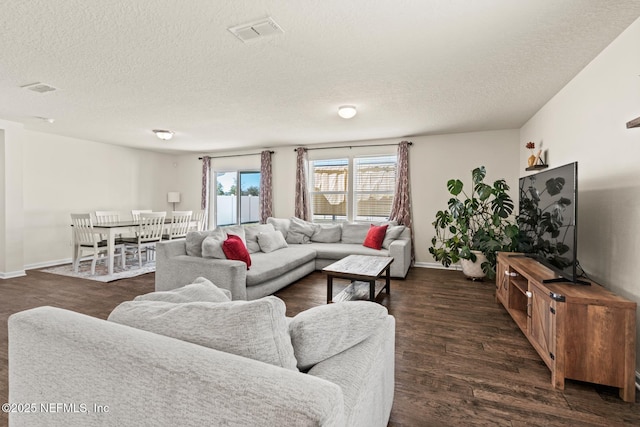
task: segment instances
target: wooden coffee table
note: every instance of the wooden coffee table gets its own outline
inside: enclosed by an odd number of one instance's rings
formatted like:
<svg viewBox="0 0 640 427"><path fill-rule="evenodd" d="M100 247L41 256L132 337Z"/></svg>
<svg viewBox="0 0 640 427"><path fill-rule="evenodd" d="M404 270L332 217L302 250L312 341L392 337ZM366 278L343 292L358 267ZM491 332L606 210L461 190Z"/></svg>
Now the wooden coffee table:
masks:
<svg viewBox="0 0 640 427"><path fill-rule="evenodd" d="M390 266L393 261L393 257L387 257L363 255L350 255L322 269L327 275L327 303L359 299L363 296L363 287L368 286L368 300L375 301L377 296L385 289L388 295L390 292ZM348 287L333 299L333 278L349 279L353 281ZM385 273L384 284L376 284L376 280L381 277ZM366 299L366 287L364 293Z"/></svg>

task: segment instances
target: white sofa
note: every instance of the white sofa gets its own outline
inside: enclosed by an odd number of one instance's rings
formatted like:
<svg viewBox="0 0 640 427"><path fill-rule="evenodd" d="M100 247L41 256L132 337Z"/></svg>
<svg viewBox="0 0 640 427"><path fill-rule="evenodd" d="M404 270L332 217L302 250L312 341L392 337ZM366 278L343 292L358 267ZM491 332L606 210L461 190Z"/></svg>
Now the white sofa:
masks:
<svg viewBox="0 0 640 427"><path fill-rule="evenodd" d="M351 254L394 257L390 272L393 278L405 278L411 263L411 245L410 230L392 223L387 233L393 228L399 235L390 236L384 247L379 250L363 246L370 223L342 223L332 227L339 227L339 233L336 238L328 239L317 233L317 239L311 236L308 243L298 243L290 227L291 219L269 218L268 223L259 227L270 227L281 232L288 243L288 247L267 253L258 250L250 254L252 263L249 270L244 262L226 259L206 258L197 253L198 240L194 240L195 247L189 250L190 238L196 234L187 235L187 240L162 242L157 245L155 287L157 291L169 290L190 283L197 277L205 277L220 287L227 289L232 293L233 299L251 300L272 294L307 275ZM255 238L256 225L243 226L244 233L251 229ZM247 233L247 246L251 249L255 244ZM217 229L210 232L201 232L199 243L209 233L217 233ZM328 226L320 231L327 231Z"/></svg>
<svg viewBox="0 0 640 427"><path fill-rule="evenodd" d="M123 303L113 311L108 321L53 307L41 307L14 314L9 319L9 402L21 405L9 412L11 427L100 426L201 426L210 425L245 426L387 426L393 401L395 321L380 304L361 301L315 307L292 318L284 318L284 303L274 296L255 301L197 302L175 303L159 298ZM295 367L283 367L240 355L234 346L232 353L215 349L219 346L246 344L251 356L264 350L259 346L251 346L251 339L231 336L235 331L241 335L256 328L258 340L263 338L271 324L284 325L286 332L282 344L293 348L294 364L306 360L314 363L302 372ZM220 332L225 319L212 317L229 314L228 330ZM214 341L212 348L200 341L203 335ZM326 346L327 342L340 343L347 348ZM244 307L253 307L253 313L243 315ZM226 341L215 341L221 332ZM264 312L273 320L263 322Z"/></svg>

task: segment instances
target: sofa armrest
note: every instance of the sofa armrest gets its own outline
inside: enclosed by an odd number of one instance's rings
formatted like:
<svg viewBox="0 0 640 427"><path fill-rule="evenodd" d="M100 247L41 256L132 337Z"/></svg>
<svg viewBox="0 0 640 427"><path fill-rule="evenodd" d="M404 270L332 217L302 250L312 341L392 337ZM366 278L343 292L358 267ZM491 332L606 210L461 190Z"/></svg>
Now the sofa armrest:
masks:
<svg viewBox="0 0 640 427"><path fill-rule="evenodd" d="M410 237L407 238L402 236L389 244L389 256L393 257L394 261L391 265L391 276L394 277L402 278L406 277L408 271L411 264L411 241Z"/></svg>
<svg viewBox="0 0 640 427"><path fill-rule="evenodd" d="M172 290L189 284L199 277L203 277L209 280L218 287L226 289L231 292L233 300L247 300L246 287L246 264L241 261L194 257L186 254L186 247L184 241L171 241L158 243L156 249L155 291L161 291Z"/></svg>
<svg viewBox="0 0 640 427"><path fill-rule="evenodd" d="M302 425L325 426L344 425L343 395L340 387L327 381L293 371L175 339L53 307L40 307L12 315L9 320L9 402L37 404L37 410L32 413L11 413L8 418L12 427L133 425L138 426L199 425L274 425L297 426ZM55 414L41 410L40 403L48 408L53 401ZM66 410L56 407L57 403L68 405Z"/></svg>

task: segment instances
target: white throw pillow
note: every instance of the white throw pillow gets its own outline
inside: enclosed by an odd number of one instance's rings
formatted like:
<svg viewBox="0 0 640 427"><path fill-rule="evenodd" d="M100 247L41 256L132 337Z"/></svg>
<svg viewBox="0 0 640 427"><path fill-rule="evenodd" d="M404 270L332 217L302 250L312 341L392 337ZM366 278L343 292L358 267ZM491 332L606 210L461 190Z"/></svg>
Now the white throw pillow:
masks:
<svg viewBox="0 0 640 427"><path fill-rule="evenodd" d="M255 253L261 251L261 247L258 241L258 235L262 233L271 232L275 231L275 227L271 224L258 224L256 225L248 225L244 227L245 232L246 244L247 249L250 254Z"/></svg>
<svg viewBox="0 0 640 427"><path fill-rule="evenodd" d="M398 226L388 226L385 237L383 242L382 247L389 250L389 245L401 235L405 231L405 226L402 225Z"/></svg>
<svg viewBox="0 0 640 427"><path fill-rule="evenodd" d="M296 217L290 217L290 226L286 236L287 243L296 244L309 243L311 237L319 226L311 222L305 221Z"/></svg>
<svg viewBox="0 0 640 427"><path fill-rule="evenodd" d="M231 301L231 292L225 289L219 288L206 278L198 277L193 283L179 288L167 291L157 291L135 297L133 301L160 301L176 303L195 302L226 302Z"/></svg>
<svg viewBox="0 0 640 427"><path fill-rule="evenodd" d="M188 232L185 239L186 249L186 254L190 256L202 257L202 245L205 238L209 236L214 236L219 237L226 238L226 234L219 228L214 229L216 230L200 231L196 231Z"/></svg>
<svg viewBox="0 0 640 427"><path fill-rule="evenodd" d="M203 258L207 258L226 259L226 256L223 250L222 246L226 238L226 233L220 233L218 234L212 235L205 237L202 243L202 248L201 253Z"/></svg>
<svg viewBox="0 0 640 427"><path fill-rule="evenodd" d="M366 237L372 223L342 223L342 234L341 239L342 243L358 244L362 244Z"/></svg>
<svg viewBox="0 0 640 427"><path fill-rule="evenodd" d="M289 247L282 233L276 230L269 232L264 232L257 235L259 246L261 251L267 253L272 252L279 249Z"/></svg>
<svg viewBox="0 0 640 427"><path fill-rule="evenodd" d="M364 301L350 301L314 307L300 313L291 319L289 323L289 330L299 370L303 371L322 361L358 344L373 334L382 324L388 315L387 308L374 302Z"/></svg>
<svg viewBox="0 0 640 427"><path fill-rule="evenodd" d="M256 360L296 371L296 362L285 318L285 303L276 297L270 296L261 299L250 301L235 301L215 303L207 302L173 303L157 301L128 301L117 306L107 320L125 325Z"/></svg>
<svg viewBox="0 0 640 427"><path fill-rule="evenodd" d="M273 225L275 230L281 231L286 240L288 231L290 227L291 222L289 218L279 218L269 217L266 222Z"/></svg>

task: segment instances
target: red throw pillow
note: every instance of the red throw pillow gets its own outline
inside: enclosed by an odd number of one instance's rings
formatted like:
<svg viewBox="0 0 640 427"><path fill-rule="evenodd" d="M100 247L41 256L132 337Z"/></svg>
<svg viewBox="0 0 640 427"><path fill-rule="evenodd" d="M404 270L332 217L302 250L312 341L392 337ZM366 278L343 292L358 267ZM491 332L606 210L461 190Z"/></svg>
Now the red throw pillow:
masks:
<svg viewBox="0 0 640 427"><path fill-rule="evenodd" d="M239 236L230 234L227 238L222 245L222 249L227 259L238 260L245 262L248 270L251 265L251 259L248 251L242 240Z"/></svg>
<svg viewBox="0 0 640 427"><path fill-rule="evenodd" d="M388 226L389 225L377 226L372 224L363 243L363 246L379 250L382 248L382 244L384 240Z"/></svg>

